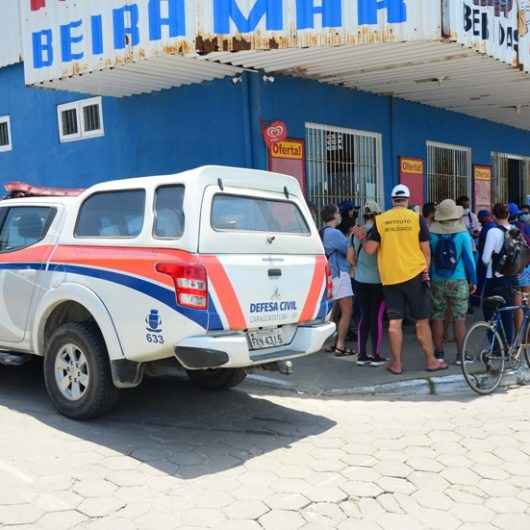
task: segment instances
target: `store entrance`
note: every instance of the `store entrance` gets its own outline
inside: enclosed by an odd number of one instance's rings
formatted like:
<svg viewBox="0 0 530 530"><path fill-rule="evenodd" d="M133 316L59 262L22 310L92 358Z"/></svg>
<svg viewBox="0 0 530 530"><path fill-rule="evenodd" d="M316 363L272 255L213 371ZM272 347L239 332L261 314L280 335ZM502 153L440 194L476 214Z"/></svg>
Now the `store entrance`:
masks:
<svg viewBox="0 0 530 530"><path fill-rule="evenodd" d="M514 202L520 206L528 203L528 194L530 193L529 178L530 162L528 158L520 157L516 155L494 153L493 156L495 180L495 202Z"/></svg>

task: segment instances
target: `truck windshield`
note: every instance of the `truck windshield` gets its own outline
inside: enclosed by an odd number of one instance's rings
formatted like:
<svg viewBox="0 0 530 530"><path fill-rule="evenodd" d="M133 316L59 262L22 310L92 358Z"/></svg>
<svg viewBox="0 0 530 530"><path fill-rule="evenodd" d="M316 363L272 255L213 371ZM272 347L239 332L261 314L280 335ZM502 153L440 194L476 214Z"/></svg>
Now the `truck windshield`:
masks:
<svg viewBox="0 0 530 530"><path fill-rule="evenodd" d="M299 208L294 202L225 194L219 194L214 197L211 219L214 230L247 231L300 234L310 234L310 229Z"/></svg>

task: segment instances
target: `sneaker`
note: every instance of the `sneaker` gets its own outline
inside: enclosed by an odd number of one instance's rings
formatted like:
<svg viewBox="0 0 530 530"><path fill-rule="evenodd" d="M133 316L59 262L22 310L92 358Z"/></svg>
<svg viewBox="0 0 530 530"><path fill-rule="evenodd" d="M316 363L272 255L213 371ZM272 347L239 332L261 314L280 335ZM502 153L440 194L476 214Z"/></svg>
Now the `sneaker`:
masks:
<svg viewBox="0 0 530 530"><path fill-rule="evenodd" d="M362 367L366 366L370 366L373 360L372 357L367 356L363 356L359 355L356 362L357 366L361 366Z"/></svg>
<svg viewBox="0 0 530 530"><path fill-rule="evenodd" d="M435 352L435 358L439 360L445 360L445 354L442 350L441 352Z"/></svg>
<svg viewBox="0 0 530 530"><path fill-rule="evenodd" d="M384 358L379 355L373 355L371 359L370 366L375 367L377 367L385 365L388 361L388 359Z"/></svg>
<svg viewBox="0 0 530 530"><path fill-rule="evenodd" d="M462 365L462 356L461 354L457 354L455 365L460 366ZM465 357L465 364L472 364L473 362L469 355Z"/></svg>

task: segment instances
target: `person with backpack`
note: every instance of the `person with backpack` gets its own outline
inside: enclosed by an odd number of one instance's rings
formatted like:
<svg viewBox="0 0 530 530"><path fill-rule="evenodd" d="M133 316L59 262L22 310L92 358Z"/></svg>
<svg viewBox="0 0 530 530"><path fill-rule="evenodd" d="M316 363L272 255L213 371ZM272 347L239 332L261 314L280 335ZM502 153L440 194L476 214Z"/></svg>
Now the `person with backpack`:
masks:
<svg viewBox="0 0 530 530"><path fill-rule="evenodd" d="M451 199L446 199L437 206L435 214L435 221L430 228L430 242L432 258L431 270L433 305L433 312L431 317L436 358L445 359L444 346L444 320L449 309L454 323L454 331L457 348L456 364L460 365L462 361L463 346L466 330L465 320L468 309L469 296L475 292L477 283L475 262L471 237L463 220L463 208L459 206Z"/></svg>
<svg viewBox="0 0 530 530"><path fill-rule="evenodd" d="M493 214L496 226L490 229L487 235L483 253L482 260L487 269L484 296L483 311L485 319L489 320L494 314L493 310L486 301L490 296L501 295L507 303L502 307L514 305L514 297L517 284L517 277L528 264L528 248L518 229L509 223L510 212L507 205L499 202L493 206ZM502 313L502 318L508 344L512 341L514 326L513 314L507 311Z"/></svg>
<svg viewBox="0 0 530 530"><path fill-rule="evenodd" d="M328 205L323 208L321 215L325 224L320 233L326 255L331 269L333 285L333 299L337 304L333 311L341 311L337 326L337 338L334 350L335 354L339 356L353 355L353 352L346 347L346 341L352 316L352 299L353 295L351 279L351 272L353 260L353 250L348 239L337 227L341 222L341 216L337 205Z"/></svg>
<svg viewBox="0 0 530 530"><path fill-rule="evenodd" d="M369 255L363 251L361 241L354 237L353 242L356 258L355 276L356 284L356 296L360 312L358 328L358 351L357 366L382 366L388 361L381 356L381 351L384 333L384 316L385 310L383 290L378 269L377 259L376 255ZM368 233L373 227L375 218L383 212L378 203L372 200L368 200L365 205L364 210L365 223L362 228ZM367 346L369 336L371 340L372 355L368 355Z"/></svg>

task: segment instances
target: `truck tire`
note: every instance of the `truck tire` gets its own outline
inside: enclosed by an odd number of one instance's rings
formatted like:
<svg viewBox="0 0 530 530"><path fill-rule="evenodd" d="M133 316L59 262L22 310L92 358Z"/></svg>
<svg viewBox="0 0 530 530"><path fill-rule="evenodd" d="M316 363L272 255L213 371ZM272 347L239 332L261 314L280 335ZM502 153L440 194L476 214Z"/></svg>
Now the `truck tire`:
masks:
<svg viewBox="0 0 530 530"><path fill-rule="evenodd" d="M60 413L67 417L78 420L85 420L95 418L109 412L117 402L119 393L113 383L107 350L99 330L93 325L85 323L67 323L56 330L49 341L44 360L44 374L46 389L53 404Z"/></svg>
<svg viewBox="0 0 530 530"><path fill-rule="evenodd" d="M235 387L243 382L247 375L246 370L241 368L233 369L225 369L201 370L190 370L187 372L190 379L194 385L206 390L226 390Z"/></svg>

